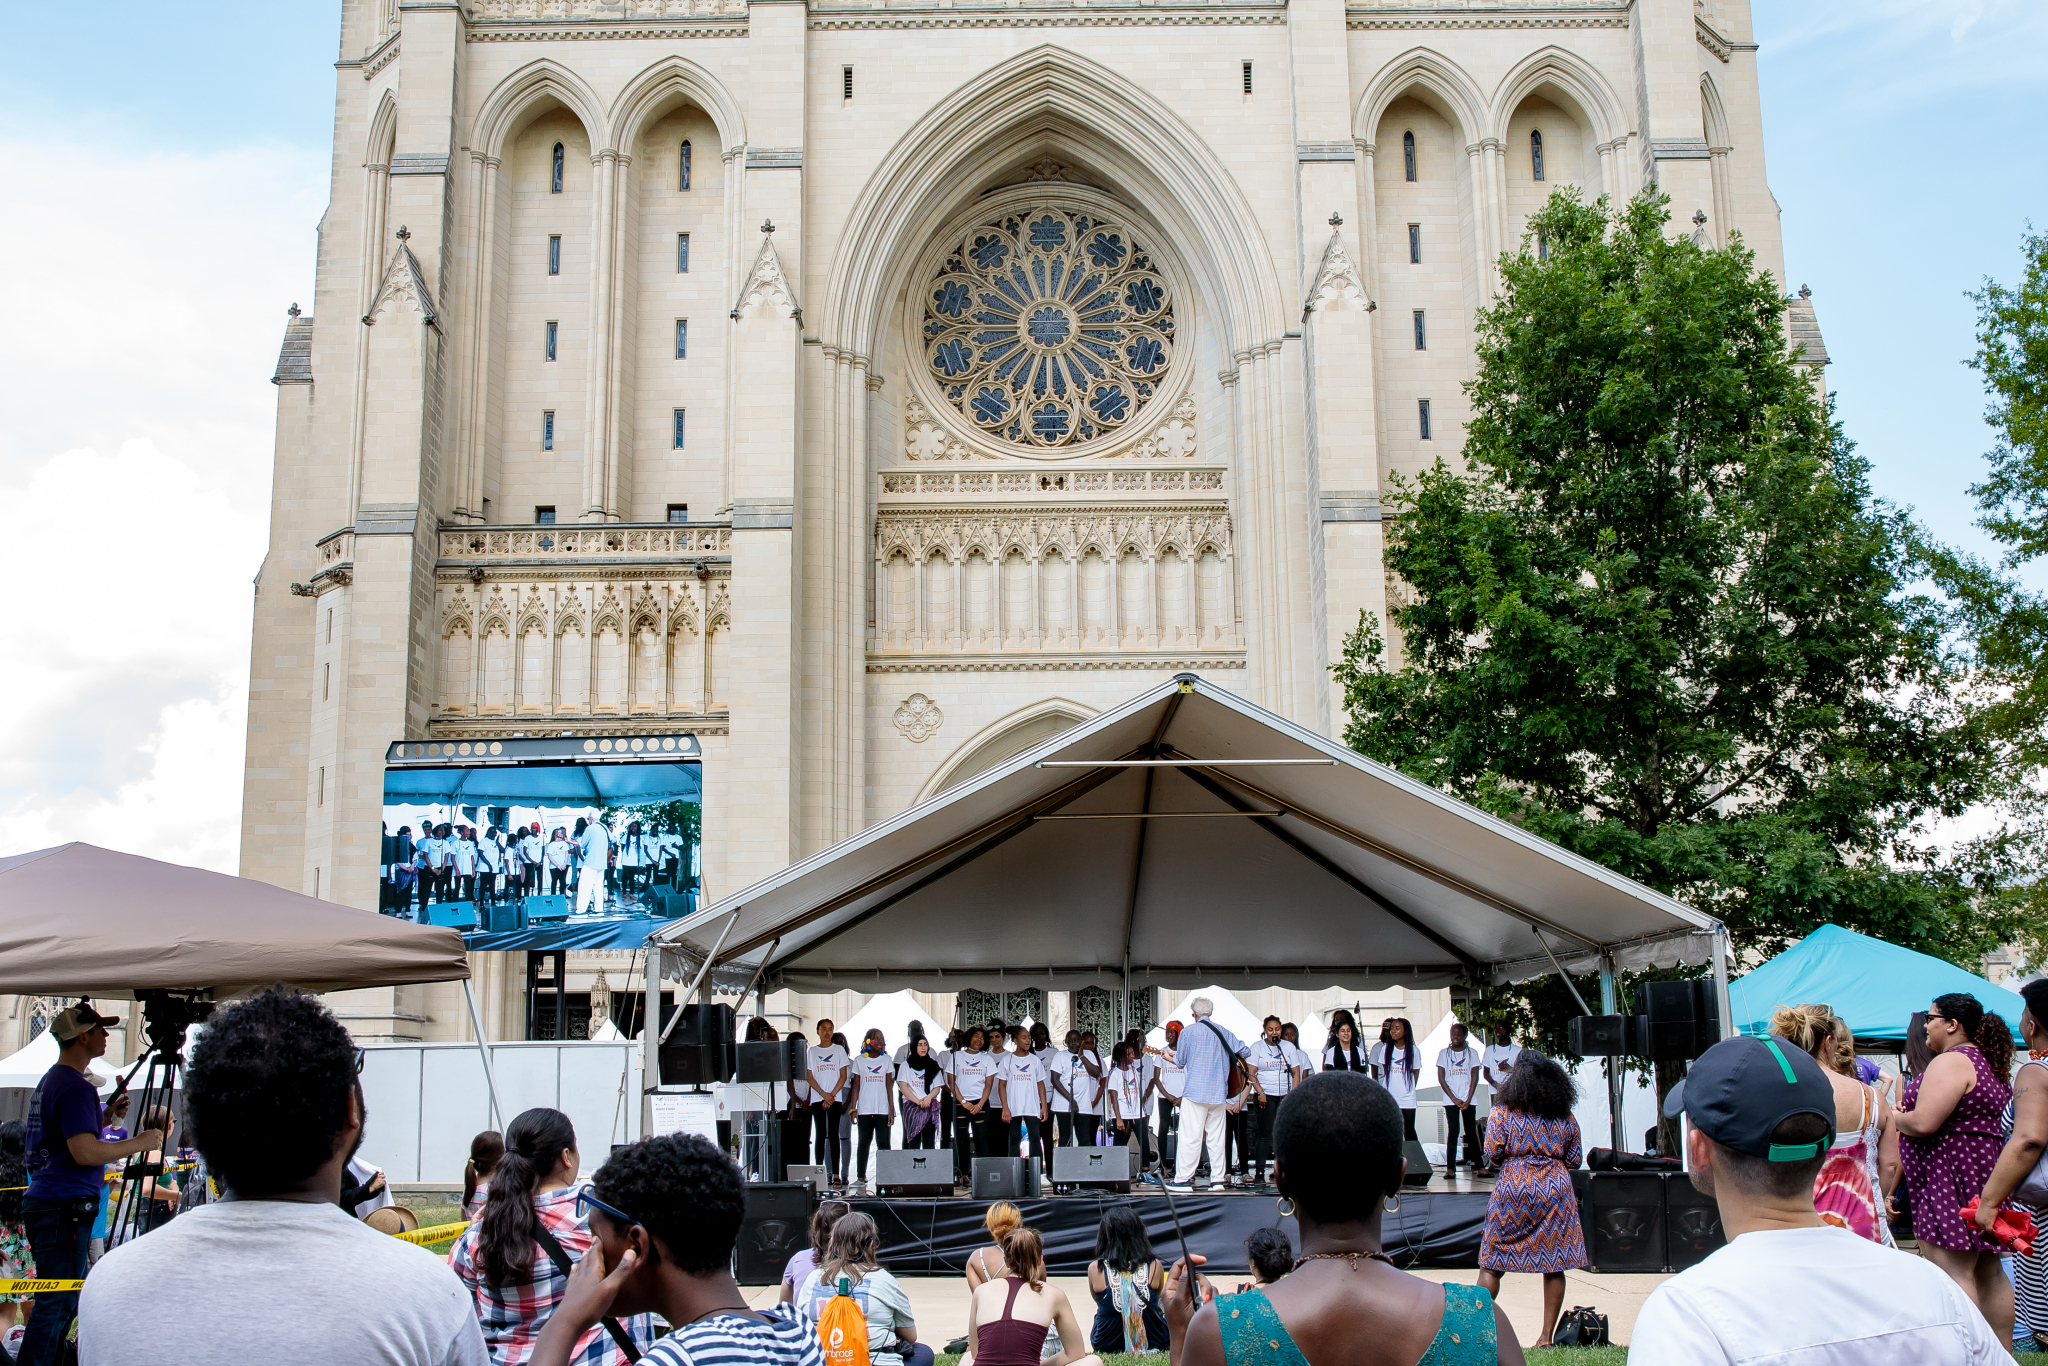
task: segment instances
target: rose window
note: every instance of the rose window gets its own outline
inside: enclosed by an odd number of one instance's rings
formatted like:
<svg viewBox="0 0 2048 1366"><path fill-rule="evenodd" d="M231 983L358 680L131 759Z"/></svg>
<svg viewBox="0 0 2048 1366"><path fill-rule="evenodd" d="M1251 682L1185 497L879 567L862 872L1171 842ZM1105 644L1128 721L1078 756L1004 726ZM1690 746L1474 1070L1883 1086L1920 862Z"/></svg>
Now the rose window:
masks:
<svg viewBox="0 0 2048 1366"><path fill-rule="evenodd" d="M1128 227L1079 210L1043 206L1003 215L972 227L946 257L924 299L923 343L930 375L948 403L983 433L1020 445L1047 449L1077 446L1114 433L1135 418L1156 395L1170 365L1175 334L1172 302L1165 279Z"/></svg>

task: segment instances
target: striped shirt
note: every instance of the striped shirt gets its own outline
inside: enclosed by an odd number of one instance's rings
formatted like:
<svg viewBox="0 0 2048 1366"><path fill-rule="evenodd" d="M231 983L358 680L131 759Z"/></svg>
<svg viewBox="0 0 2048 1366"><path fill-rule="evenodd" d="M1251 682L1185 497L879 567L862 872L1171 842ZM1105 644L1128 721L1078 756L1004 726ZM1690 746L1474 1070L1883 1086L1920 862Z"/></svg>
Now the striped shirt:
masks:
<svg viewBox="0 0 2048 1366"><path fill-rule="evenodd" d="M825 1366L817 1332L798 1315L793 1305L781 1302L758 1311L769 1319L766 1323L732 1313L719 1314L676 1329L653 1346L641 1360L654 1366Z"/></svg>
<svg viewBox="0 0 2048 1366"><path fill-rule="evenodd" d="M1184 1099L1201 1104L1222 1104L1228 1099L1229 1057L1248 1057L1248 1047L1220 1025L1213 1025L1205 1017L1190 1022L1182 1031L1173 1052L1175 1060L1186 1070Z"/></svg>

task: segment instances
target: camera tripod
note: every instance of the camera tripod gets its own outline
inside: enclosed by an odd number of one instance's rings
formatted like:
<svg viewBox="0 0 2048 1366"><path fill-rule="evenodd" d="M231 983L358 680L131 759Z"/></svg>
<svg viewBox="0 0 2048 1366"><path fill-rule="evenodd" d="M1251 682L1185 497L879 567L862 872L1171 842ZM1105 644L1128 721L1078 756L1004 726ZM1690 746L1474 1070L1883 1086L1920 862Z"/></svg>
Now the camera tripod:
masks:
<svg viewBox="0 0 2048 1366"><path fill-rule="evenodd" d="M188 1027L205 1022L215 1008L206 993L159 990L137 991L146 1033L147 1048L141 1089L132 1089L128 1124L131 1134L149 1128L170 1129ZM168 1168L176 1170L174 1135L166 1131L164 1146L155 1153L131 1154L121 1174L108 1225L108 1248L152 1230L168 1217L169 1207L149 1193L147 1187L161 1180ZM149 1122L160 1110L161 1123Z"/></svg>

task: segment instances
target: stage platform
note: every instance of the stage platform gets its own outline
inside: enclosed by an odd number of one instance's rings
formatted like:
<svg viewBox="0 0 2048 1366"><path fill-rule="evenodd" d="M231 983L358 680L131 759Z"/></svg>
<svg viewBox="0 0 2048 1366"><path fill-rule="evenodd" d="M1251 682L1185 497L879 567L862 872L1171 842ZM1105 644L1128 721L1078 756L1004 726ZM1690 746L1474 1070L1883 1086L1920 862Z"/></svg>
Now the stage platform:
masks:
<svg viewBox="0 0 2048 1366"><path fill-rule="evenodd" d="M958 1195L932 1198L852 1198L853 1207L875 1219L882 1241L880 1261L898 1275L931 1276L963 1273L967 1257L990 1242L982 1221L989 1201ZM1439 1175L1426 1187L1411 1187L1383 1220L1384 1250L1404 1267L1475 1270L1492 1182L1462 1175L1449 1181ZM1155 1255L1169 1264L1179 1257L1179 1244L1164 1196L1154 1185L1123 1193L1091 1191L1016 1201L1026 1224L1041 1231L1049 1271L1055 1275L1083 1275L1093 1256L1097 1227L1104 1207L1122 1202L1137 1210L1152 1238ZM1173 1206L1192 1252L1208 1257L1208 1271L1246 1271L1243 1242L1257 1228L1277 1225L1294 1237L1294 1222L1279 1215L1275 1193L1248 1191L1201 1192L1173 1196Z"/></svg>

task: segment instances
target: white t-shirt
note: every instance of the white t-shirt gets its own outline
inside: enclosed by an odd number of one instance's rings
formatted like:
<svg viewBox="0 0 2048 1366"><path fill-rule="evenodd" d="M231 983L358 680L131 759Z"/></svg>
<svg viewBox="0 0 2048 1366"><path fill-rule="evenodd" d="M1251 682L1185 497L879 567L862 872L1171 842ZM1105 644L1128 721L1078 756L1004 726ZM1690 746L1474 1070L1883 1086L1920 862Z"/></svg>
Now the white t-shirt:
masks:
<svg viewBox="0 0 2048 1366"><path fill-rule="evenodd" d="M1178 1102L1184 1095L1186 1079L1186 1070L1184 1066L1161 1055L1151 1057L1158 1069L1158 1090L1169 1099Z"/></svg>
<svg viewBox="0 0 2048 1366"><path fill-rule="evenodd" d="M1287 1094L1291 1088L1293 1062L1288 1056L1289 1046L1283 1041L1270 1041L1263 1036L1250 1044L1250 1062L1257 1074L1259 1085L1267 1096L1275 1097Z"/></svg>
<svg viewBox="0 0 2048 1366"><path fill-rule="evenodd" d="M1442 1049L1437 1056L1436 1066L1442 1070L1451 1089L1446 1099L1476 1099L1476 1083L1471 1077L1480 1067L1480 1054L1468 1044L1463 1050Z"/></svg>
<svg viewBox="0 0 2048 1366"><path fill-rule="evenodd" d="M840 1090L840 1083L850 1063L846 1050L836 1044L825 1047L809 1046L806 1056L808 1070L823 1092L812 1097L829 1103Z"/></svg>
<svg viewBox="0 0 2048 1366"><path fill-rule="evenodd" d="M1126 1120L1145 1118L1145 1070L1141 1064L1113 1068L1109 1075L1108 1093L1113 1101L1116 1116Z"/></svg>
<svg viewBox="0 0 2048 1366"><path fill-rule="evenodd" d="M1403 1065L1395 1065L1406 1061L1406 1045L1402 1054L1394 1054L1392 1044L1379 1043L1374 1045L1370 1055L1370 1063L1379 1070L1380 1080L1403 1110L1413 1109L1416 1105L1415 1094L1422 1057L1419 1049L1414 1050L1417 1073L1409 1073Z"/></svg>
<svg viewBox="0 0 2048 1366"><path fill-rule="evenodd" d="M897 1065L887 1053L870 1058L864 1053L852 1060L856 1088L855 1113L864 1116L886 1116L892 1112L889 1097Z"/></svg>
<svg viewBox="0 0 2048 1366"><path fill-rule="evenodd" d="M565 870L570 867L572 851L574 847L566 838L557 838L549 841L544 848L544 854L547 865L552 869Z"/></svg>
<svg viewBox="0 0 2048 1366"><path fill-rule="evenodd" d="M931 1094L942 1089L944 1085L943 1070L927 1083L924 1073L907 1058L896 1066L896 1080L907 1084L913 1094L912 1103L921 1104L928 1103ZM934 1054L933 1060L936 1064L938 1060Z"/></svg>
<svg viewBox="0 0 2048 1366"><path fill-rule="evenodd" d="M1666 1366L1958 1366L2012 1362L1983 1319L1948 1276L1929 1261L1860 1238L1845 1229L1824 1227L1745 1232L1699 1264L1658 1286L1640 1312L1631 1334L1630 1359Z"/></svg>
<svg viewBox="0 0 2048 1366"><path fill-rule="evenodd" d="M1283 1040L1283 1047L1286 1051L1290 1065L1301 1070L1304 1074L1311 1073L1316 1069L1314 1063L1308 1055L1294 1043Z"/></svg>
<svg viewBox="0 0 2048 1366"><path fill-rule="evenodd" d="M872 1366L900 1366L902 1354L884 1349L894 1344L897 1328L913 1326L915 1320L907 1292L890 1272L879 1268L866 1274L852 1289L852 1296L862 1310L868 1326L868 1354ZM794 1298L800 1312L813 1325L836 1294L836 1285L822 1284L822 1270L812 1270ZM693 1356L691 1360L730 1363L729 1356Z"/></svg>
<svg viewBox="0 0 2048 1366"><path fill-rule="evenodd" d="M264 1201L227 1201L190 1208L162 1228L116 1248L97 1263L81 1295L78 1348L87 1366L154 1366L166 1356L161 1335L136 1332L137 1305L179 1306L175 1356L195 1362L318 1362L325 1366L489 1366L472 1295L440 1256L370 1228L333 1205Z"/></svg>
<svg viewBox="0 0 2048 1366"><path fill-rule="evenodd" d="M1014 1115L1036 1116L1041 1113L1040 1087L1050 1090L1042 1060L1036 1054L1001 1054L998 1075L1005 1085L1005 1104Z"/></svg>
<svg viewBox="0 0 2048 1366"><path fill-rule="evenodd" d="M1104 1113L1104 1090L1109 1070L1097 1053L1083 1049L1073 1055L1074 1059L1070 1074L1069 1085L1076 1099L1076 1113L1100 1116ZM1089 1076L1084 1060L1093 1062L1102 1075L1101 1079Z"/></svg>
<svg viewBox="0 0 2048 1366"><path fill-rule="evenodd" d="M983 1100L996 1068L996 1057L986 1051L972 1052L962 1050L952 1055L952 1073L960 1099L969 1102L979 1102Z"/></svg>
<svg viewBox="0 0 2048 1366"><path fill-rule="evenodd" d="M1507 1070L1511 1070L1523 1050L1518 1044L1490 1044L1484 1049L1482 1063L1486 1081L1496 1091L1505 1083Z"/></svg>
<svg viewBox="0 0 2048 1366"><path fill-rule="evenodd" d="M477 855L483 866L487 871L494 873L501 871L503 864L504 848L493 835L484 839L477 845Z"/></svg>

